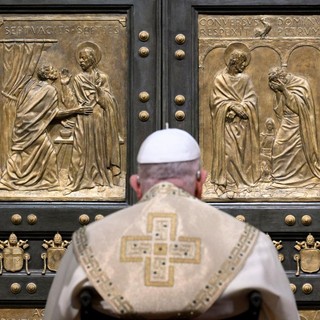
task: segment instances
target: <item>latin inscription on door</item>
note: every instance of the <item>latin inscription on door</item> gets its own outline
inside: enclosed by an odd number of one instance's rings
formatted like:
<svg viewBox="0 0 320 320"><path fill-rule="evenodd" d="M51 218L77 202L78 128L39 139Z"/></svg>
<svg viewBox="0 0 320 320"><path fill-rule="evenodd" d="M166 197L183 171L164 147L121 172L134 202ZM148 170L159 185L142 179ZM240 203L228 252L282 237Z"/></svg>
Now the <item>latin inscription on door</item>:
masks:
<svg viewBox="0 0 320 320"><path fill-rule="evenodd" d="M28 199L37 200L123 200L125 196L126 147L125 116L127 84L127 28L125 15L106 15L60 15L6 16L0 17L0 48L1 52L0 65L1 76L0 85L1 126L0 147L0 198L14 200Z"/></svg>
<svg viewBox="0 0 320 320"><path fill-rule="evenodd" d="M244 200L272 201L276 200L291 201L314 200L320 197L320 158L319 147L320 139L318 127L320 120L320 94L318 89L320 69L319 61L320 53L320 18L316 16L288 16L280 15L234 16L200 15L198 20L199 54L200 141L203 152L204 164L209 173L205 186L204 199L217 201Z"/></svg>

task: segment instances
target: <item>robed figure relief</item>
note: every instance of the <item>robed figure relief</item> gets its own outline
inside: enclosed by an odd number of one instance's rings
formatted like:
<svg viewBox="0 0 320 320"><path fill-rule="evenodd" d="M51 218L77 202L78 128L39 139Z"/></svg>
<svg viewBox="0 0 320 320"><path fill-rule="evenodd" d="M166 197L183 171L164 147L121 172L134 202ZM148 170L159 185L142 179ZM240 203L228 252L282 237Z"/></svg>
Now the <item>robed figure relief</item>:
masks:
<svg viewBox="0 0 320 320"><path fill-rule="evenodd" d="M125 118L128 66L128 48L127 44L126 15L79 15L70 18L66 15L36 15L26 20L20 19L5 19L0 27L0 45L3 55L0 59L3 75L0 84L0 108L3 133L0 137L0 199L21 200L30 199L34 200L99 201L121 201L125 200L126 162L126 137ZM12 32L18 24L21 32L16 40L17 34ZM48 25L47 29L43 30L43 25ZM26 30L33 30L32 34Z"/></svg>
<svg viewBox="0 0 320 320"><path fill-rule="evenodd" d="M225 58L226 68L221 71L215 76L211 96L210 106L213 125L213 142L211 180L218 194L227 194L228 198L233 198L235 192L246 189L250 189L256 184L260 177L259 158L259 141L257 107L257 97L250 77L243 72L250 62L250 51L246 46L240 43L236 43L230 45L225 52Z"/></svg>
<svg viewBox="0 0 320 320"><path fill-rule="evenodd" d="M273 145L272 152L272 186L299 187L307 186L312 187L320 183L320 171L319 154L316 137L315 112L315 108L311 88L307 80L302 77L296 76L286 71L282 68L276 67L271 70L268 75L270 88L275 92L274 111L280 123Z"/></svg>
<svg viewBox="0 0 320 320"><path fill-rule="evenodd" d="M15 122L13 127L11 153L7 161L7 165L0 181L0 189L11 190L56 190L60 187L58 175L57 159L53 144L47 129L50 123L56 118L62 118L70 116L74 114L88 114L92 112L89 107L83 106L66 111L58 109L58 91L52 84L58 79L58 71L52 65L43 65L37 69L37 80L30 80L23 89L17 101L17 106Z"/></svg>
<svg viewBox="0 0 320 320"><path fill-rule="evenodd" d="M290 34L284 27L284 22L294 21L291 16L245 16L241 17L208 15L199 15L199 124L199 138L203 154L204 167L210 172L204 186L203 199L210 201L317 201L320 196L320 131L318 130L320 118L320 93L318 89L320 69L320 43L318 37L309 35L304 40L299 28L291 25ZM311 22L304 15L294 18L301 23Z"/></svg>
<svg viewBox="0 0 320 320"><path fill-rule="evenodd" d="M73 94L73 97L65 97L65 101L72 101L75 105L91 107L93 111L91 117L76 117L74 129L74 137L70 167L69 168L69 183L67 187L66 194L77 190L98 187L98 191L104 191L107 186L112 187L119 183L119 176L121 172L121 163L120 144L124 143L120 130L119 111L117 102L112 92L108 75L102 71L97 67L101 59L101 49L94 43L90 42L86 42L79 45L77 49L76 56L77 61L82 71L74 77L71 90L63 89L65 95ZM62 82L64 86L70 85L71 76L65 71Z"/></svg>
<svg viewBox="0 0 320 320"><path fill-rule="evenodd" d="M260 148L261 170L261 176L260 181L264 182L268 182L272 181L272 156L273 146L275 138L275 121L271 118L267 118L265 122L265 130L263 130L260 134Z"/></svg>

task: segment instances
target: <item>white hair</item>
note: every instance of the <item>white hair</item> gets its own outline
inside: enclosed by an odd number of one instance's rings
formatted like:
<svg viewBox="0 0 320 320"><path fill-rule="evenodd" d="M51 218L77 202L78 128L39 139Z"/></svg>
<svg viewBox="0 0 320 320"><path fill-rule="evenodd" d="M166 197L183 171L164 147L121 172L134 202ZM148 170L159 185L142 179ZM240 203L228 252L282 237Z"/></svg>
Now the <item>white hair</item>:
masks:
<svg viewBox="0 0 320 320"><path fill-rule="evenodd" d="M196 179L196 175L200 168L200 159L196 159L196 160L180 162L165 163L155 164L139 164L138 169L138 173L142 190L144 193L157 183L163 181L178 180L180 185L183 189L193 195Z"/></svg>

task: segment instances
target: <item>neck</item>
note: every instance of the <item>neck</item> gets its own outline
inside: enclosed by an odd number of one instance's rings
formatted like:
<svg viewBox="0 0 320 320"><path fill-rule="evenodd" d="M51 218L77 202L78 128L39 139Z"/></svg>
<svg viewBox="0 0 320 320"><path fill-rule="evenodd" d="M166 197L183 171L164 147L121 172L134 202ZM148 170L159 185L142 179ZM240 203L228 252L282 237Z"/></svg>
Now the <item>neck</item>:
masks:
<svg viewBox="0 0 320 320"><path fill-rule="evenodd" d="M194 196L196 195L196 187L195 183L191 184L192 183L187 184L183 181L181 179L175 178L170 178L163 180L159 180L154 183L153 186L157 184L162 182L165 183L165 182L170 183L179 188L185 191L191 195ZM143 190L143 194L144 193L148 190Z"/></svg>

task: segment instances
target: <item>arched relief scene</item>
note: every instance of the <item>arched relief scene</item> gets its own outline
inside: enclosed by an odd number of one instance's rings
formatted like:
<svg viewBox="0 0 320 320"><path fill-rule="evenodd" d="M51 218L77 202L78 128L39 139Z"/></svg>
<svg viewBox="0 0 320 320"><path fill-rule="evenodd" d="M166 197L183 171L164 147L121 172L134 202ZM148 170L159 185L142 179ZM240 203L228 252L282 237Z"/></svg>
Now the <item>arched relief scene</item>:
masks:
<svg viewBox="0 0 320 320"><path fill-rule="evenodd" d="M199 135L204 165L208 172L208 176L204 190L204 201L313 201L320 199L320 133L318 129L320 124L320 91L318 90L320 81L320 16L287 16L281 15L233 16L199 15L198 22L199 48Z"/></svg>
<svg viewBox="0 0 320 320"><path fill-rule="evenodd" d="M2 130L0 137L0 200L50 200L123 201L125 197L127 132L126 105L128 64L126 15L38 15L29 16L0 16L0 126Z"/></svg>

